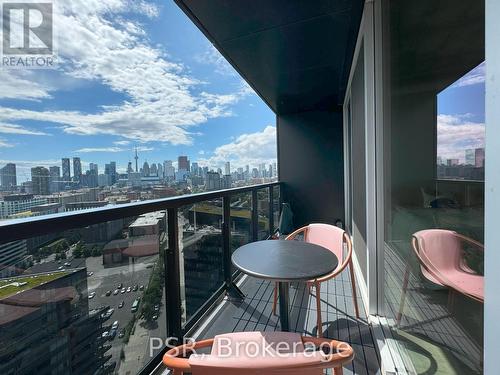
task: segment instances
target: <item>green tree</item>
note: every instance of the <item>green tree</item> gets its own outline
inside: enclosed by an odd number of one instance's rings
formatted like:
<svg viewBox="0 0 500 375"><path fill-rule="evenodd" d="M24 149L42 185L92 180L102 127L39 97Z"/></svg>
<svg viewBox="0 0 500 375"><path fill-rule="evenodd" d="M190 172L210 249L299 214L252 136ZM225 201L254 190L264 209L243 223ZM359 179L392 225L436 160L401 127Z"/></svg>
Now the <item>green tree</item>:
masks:
<svg viewBox="0 0 500 375"><path fill-rule="evenodd" d="M73 251L73 256L76 258L82 258L83 256L83 252L81 246L77 245Z"/></svg>

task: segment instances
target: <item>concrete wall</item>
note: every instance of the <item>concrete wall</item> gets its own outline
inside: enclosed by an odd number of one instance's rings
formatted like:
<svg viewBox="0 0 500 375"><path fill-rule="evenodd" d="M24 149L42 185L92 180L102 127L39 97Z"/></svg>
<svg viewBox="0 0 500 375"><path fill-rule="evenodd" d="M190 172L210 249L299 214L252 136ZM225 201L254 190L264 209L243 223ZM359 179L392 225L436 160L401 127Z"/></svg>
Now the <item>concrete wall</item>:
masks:
<svg viewBox="0 0 500 375"><path fill-rule="evenodd" d="M283 191L283 202L290 202L294 214L294 226L298 227L313 222L322 222L334 224L337 219L344 221L344 192L343 135L342 112L319 111L303 112L278 116L277 120L278 128L278 153L280 181L284 182Z"/></svg>

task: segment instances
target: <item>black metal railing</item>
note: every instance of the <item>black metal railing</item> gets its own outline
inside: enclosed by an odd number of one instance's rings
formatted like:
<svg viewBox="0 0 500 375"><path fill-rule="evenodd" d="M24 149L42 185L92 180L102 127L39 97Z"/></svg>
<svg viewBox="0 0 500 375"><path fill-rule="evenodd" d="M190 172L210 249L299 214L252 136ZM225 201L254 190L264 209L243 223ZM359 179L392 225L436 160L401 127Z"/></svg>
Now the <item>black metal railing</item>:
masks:
<svg viewBox="0 0 500 375"><path fill-rule="evenodd" d="M251 194L251 213L249 218L251 222L251 236L248 241L256 241L259 237L259 230L263 234L259 226L259 210L267 217L267 234L272 234L275 224L275 211L281 205L274 202L277 198L275 188L280 188L280 182L263 184L168 198L79 211L21 219L0 221L0 245L18 240L25 240L57 232L63 232L117 220L123 220L151 212L166 211L166 231L167 243L164 256L166 332L167 337L175 337L180 339L200 321L214 303L226 293L234 291L235 274L231 264L232 247L231 242L231 198L242 193ZM180 265L183 260L180 249L179 234L179 211L183 206L197 204L212 200L222 200L220 231L222 238L222 254L220 267L223 278L220 287L193 313L187 318L183 318L181 284L181 269ZM141 373L149 373L161 361L162 350L142 369ZM265 194L268 206L259 205L259 194L262 190Z"/></svg>

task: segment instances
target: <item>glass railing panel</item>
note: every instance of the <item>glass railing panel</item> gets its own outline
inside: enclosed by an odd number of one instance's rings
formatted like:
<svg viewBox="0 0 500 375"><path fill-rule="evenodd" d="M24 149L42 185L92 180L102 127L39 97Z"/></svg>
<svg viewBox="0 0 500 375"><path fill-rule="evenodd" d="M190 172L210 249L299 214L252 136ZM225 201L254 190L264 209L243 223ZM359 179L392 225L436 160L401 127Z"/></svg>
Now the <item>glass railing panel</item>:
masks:
<svg viewBox="0 0 500 375"><path fill-rule="evenodd" d="M236 194L231 196L230 205L230 216L231 244L231 252L234 252L238 248L252 241L252 195L251 191L246 193ZM236 269L232 264L233 273Z"/></svg>
<svg viewBox="0 0 500 375"><path fill-rule="evenodd" d="M258 224L258 239L261 240L267 239L270 234L269 222L270 224L269 215L269 188L264 189L259 189L257 192Z"/></svg>
<svg viewBox="0 0 500 375"><path fill-rule="evenodd" d="M79 374L109 373L126 374L138 373L162 347L160 339L166 337L166 326L164 282L164 258L166 242L166 223L165 212L159 211L143 215L105 222L67 231L49 233L45 235L0 245L0 252L10 264L4 263L0 275L0 374L50 373ZM150 350L151 345L157 345L158 349Z"/></svg>
<svg viewBox="0 0 500 375"><path fill-rule="evenodd" d="M222 248L223 244L222 227L223 211L221 198L180 207L178 214L178 233L179 239L181 300L182 312L182 323L185 324L214 294L223 284L224 280L223 273L223 255Z"/></svg>

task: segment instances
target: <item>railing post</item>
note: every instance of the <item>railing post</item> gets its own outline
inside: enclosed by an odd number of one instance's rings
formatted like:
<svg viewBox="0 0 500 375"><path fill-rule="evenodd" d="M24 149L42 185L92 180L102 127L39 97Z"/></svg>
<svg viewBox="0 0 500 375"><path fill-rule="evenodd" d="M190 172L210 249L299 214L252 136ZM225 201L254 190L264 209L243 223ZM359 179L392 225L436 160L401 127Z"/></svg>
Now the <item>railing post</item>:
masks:
<svg viewBox="0 0 500 375"><path fill-rule="evenodd" d="M252 192L252 222L252 241L257 241L258 239L258 198L257 189L253 189Z"/></svg>
<svg viewBox="0 0 500 375"><path fill-rule="evenodd" d="M231 261L231 240L230 217L230 204L231 196L223 196L223 224L222 228L223 242L223 264L224 278L225 284L227 289L231 287L232 282Z"/></svg>
<svg viewBox="0 0 500 375"><path fill-rule="evenodd" d="M274 231L274 186L270 186L269 189L269 236L272 236Z"/></svg>
<svg viewBox="0 0 500 375"><path fill-rule="evenodd" d="M166 295L167 317L167 336L176 338L182 342L181 302L180 283L179 251L178 222L178 208L168 208L167 213L168 248L165 265L166 271Z"/></svg>

